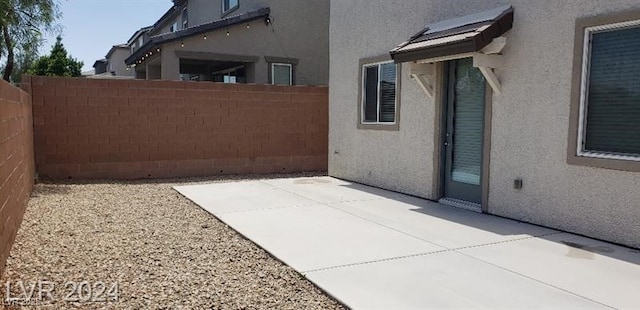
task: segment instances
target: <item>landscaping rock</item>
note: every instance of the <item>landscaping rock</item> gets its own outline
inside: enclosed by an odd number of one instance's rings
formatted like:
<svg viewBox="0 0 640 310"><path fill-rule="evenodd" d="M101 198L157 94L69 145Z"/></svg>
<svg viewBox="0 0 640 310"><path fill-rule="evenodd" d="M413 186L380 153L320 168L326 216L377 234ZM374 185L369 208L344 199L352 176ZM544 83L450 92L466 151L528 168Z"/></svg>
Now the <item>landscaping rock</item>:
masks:
<svg viewBox="0 0 640 310"><path fill-rule="evenodd" d="M22 290L15 284L21 281L26 285L44 281L54 283L54 300L30 300L51 305L55 308L110 309L342 309L341 305L329 297L298 273L231 229L208 213L175 192L171 187L180 184L221 182L246 178L237 176L203 179L157 180L106 182L45 183L36 185L1 282L0 297L6 299L6 283L11 284L11 298L18 298ZM84 281L93 286L91 300L76 302L63 300L73 285ZM99 301L98 296L100 282L108 289L117 283L117 300ZM83 290L85 297L88 293L86 284Z"/></svg>

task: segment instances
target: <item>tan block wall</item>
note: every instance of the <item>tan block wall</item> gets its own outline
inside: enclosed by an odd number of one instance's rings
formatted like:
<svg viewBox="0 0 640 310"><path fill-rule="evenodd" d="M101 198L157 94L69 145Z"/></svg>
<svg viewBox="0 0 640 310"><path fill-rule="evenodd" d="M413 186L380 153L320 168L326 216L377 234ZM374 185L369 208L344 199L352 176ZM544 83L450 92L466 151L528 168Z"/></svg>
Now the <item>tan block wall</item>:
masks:
<svg viewBox="0 0 640 310"><path fill-rule="evenodd" d="M0 278L3 273L5 264L8 257L18 229L21 223L33 185L34 175L32 118L31 98L28 93L0 80L0 226Z"/></svg>
<svg viewBox="0 0 640 310"><path fill-rule="evenodd" d="M34 120L35 158L39 176L57 179L119 179L160 178L207 175L315 171L327 170L328 138L328 88L322 87L255 85L235 85L211 83L129 80L99 80L72 78L31 77Z"/></svg>

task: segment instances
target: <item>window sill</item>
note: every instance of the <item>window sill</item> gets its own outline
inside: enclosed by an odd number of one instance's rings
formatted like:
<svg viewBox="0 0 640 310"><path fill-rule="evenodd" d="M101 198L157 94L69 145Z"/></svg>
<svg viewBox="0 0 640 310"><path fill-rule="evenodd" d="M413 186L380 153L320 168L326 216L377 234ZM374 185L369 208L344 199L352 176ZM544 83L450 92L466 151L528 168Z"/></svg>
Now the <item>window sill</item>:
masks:
<svg viewBox="0 0 640 310"><path fill-rule="evenodd" d="M393 124L375 123L359 123L357 127L357 129L364 130L370 130L391 131L399 131L399 125L397 122Z"/></svg>
<svg viewBox="0 0 640 310"><path fill-rule="evenodd" d="M589 156L579 156L574 153L570 153L567 158L567 163L571 165L582 166L586 166L590 167L607 169L631 172L640 172L640 161L610 158L601 158Z"/></svg>

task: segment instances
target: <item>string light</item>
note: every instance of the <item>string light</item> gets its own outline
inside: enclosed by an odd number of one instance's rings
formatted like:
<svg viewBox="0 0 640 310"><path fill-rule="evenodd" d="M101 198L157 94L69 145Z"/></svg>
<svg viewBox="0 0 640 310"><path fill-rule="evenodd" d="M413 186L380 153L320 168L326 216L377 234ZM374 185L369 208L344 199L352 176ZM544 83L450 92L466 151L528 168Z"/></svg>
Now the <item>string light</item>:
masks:
<svg viewBox="0 0 640 310"><path fill-rule="evenodd" d="M230 33L228 29L227 30L226 35L229 36L230 36Z"/></svg>
<svg viewBox="0 0 640 310"><path fill-rule="evenodd" d="M185 44L184 46L184 42L181 42L181 47L183 47L184 49Z"/></svg>
<svg viewBox="0 0 640 310"><path fill-rule="evenodd" d="M160 49L159 48L155 51L160 52Z"/></svg>
<svg viewBox="0 0 640 310"><path fill-rule="evenodd" d="M247 23L246 28L249 29L250 27L249 23L248 25Z"/></svg>
<svg viewBox="0 0 640 310"><path fill-rule="evenodd" d="M207 40L207 35L205 33L204 38L204 40Z"/></svg>

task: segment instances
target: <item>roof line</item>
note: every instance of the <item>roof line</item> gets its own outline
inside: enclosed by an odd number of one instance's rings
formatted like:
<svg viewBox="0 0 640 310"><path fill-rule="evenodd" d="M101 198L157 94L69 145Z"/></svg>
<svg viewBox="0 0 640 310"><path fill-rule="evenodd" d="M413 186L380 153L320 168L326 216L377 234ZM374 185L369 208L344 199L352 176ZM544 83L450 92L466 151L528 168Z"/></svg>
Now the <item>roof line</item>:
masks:
<svg viewBox="0 0 640 310"><path fill-rule="evenodd" d="M221 29L266 17L268 17L270 13L270 8L266 7L257 10L244 13L223 19L218 20L205 24L200 25L175 32L172 33L162 34L151 37L149 41L124 61L128 65L134 64L137 60L150 51L153 51L158 45L198 35L204 33Z"/></svg>

